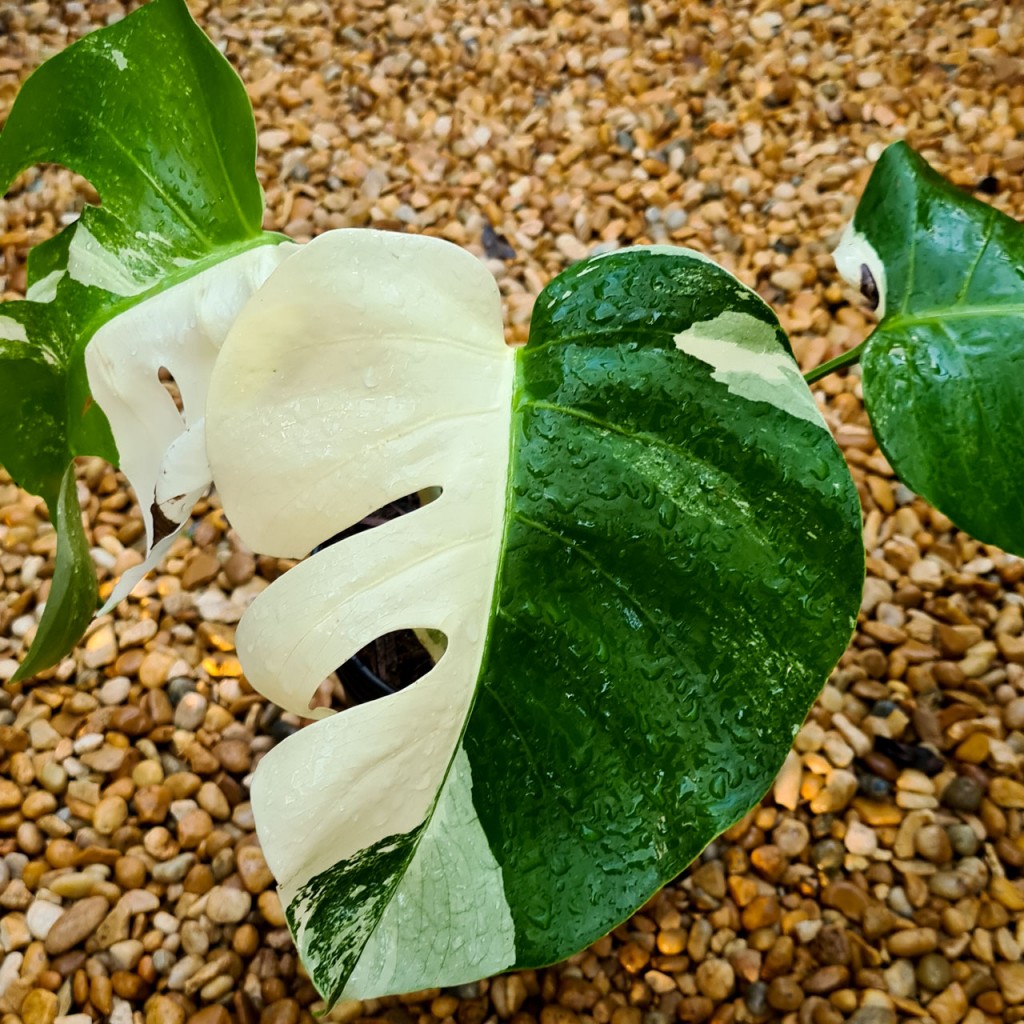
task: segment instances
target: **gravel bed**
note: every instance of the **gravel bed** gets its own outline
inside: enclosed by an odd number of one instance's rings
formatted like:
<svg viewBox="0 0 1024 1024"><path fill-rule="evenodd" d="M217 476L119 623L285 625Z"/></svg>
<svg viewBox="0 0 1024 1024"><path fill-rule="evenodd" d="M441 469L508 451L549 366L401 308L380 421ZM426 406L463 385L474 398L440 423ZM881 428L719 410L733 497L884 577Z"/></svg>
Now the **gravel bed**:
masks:
<svg viewBox="0 0 1024 1024"><path fill-rule="evenodd" d="M726 264L776 307L805 369L859 342L871 327L859 297L840 283L828 254L884 144L904 136L944 172L1013 215L1024 216L1024 68L1021 15L1015 3L618 2L308 2L273 5L201 2L191 8L242 74L256 109L268 226L304 239L330 227L365 225L443 235L487 259L506 301L509 340L524 340L533 299L554 273L596 249L643 241L690 244ZM564 964L461 987L338 1006L327 1020L397 1024L656 1024L740 1021L975 1024L1024 1020L1024 583L1024 562L967 538L896 480L867 428L856 371L819 384L828 421L849 459L864 505L869 570L859 630L762 805L706 851L695 866L612 934ZM234 653L234 627L250 600L289 564L248 553L210 498L156 575L113 613L97 620L75 655L31 685L4 686L0 709L0 1023L310 1024L321 1005L295 957L274 887L254 835L247 785L260 754L303 724L251 692ZM9 679L34 628L53 570L54 535L42 506L0 475L0 678ZM86 31L123 16L120 2L0 3L0 120L30 69ZM90 186L64 170L30 171L0 209L0 290L14 298L24 286L24 255L91 197ZM142 522L122 479L99 460L82 460L79 488L103 585L137 561ZM344 699L338 684L324 683L323 701Z"/></svg>

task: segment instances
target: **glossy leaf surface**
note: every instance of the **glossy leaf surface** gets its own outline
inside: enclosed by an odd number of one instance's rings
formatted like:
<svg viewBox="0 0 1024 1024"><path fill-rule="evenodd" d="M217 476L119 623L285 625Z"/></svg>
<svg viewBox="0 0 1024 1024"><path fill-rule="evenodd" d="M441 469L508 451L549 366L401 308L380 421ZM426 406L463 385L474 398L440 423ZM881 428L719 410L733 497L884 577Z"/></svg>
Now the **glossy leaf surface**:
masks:
<svg viewBox="0 0 1024 1024"><path fill-rule="evenodd" d="M904 143L890 146L878 161L836 257L842 275L859 286L870 278L880 294L880 320L861 357L865 403L879 444L898 475L913 489L978 539L1024 555L1024 432L1020 428L1021 396L1024 391L1024 230L1017 222L945 181Z"/></svg>
<svg viewBox="0 0 1024 1024"><path fill-rule="evenodd" d="M215 363L207 414L209 460L228 516L250 546L275 555L302 555L392 499L433 486L443 491L430 505L317 552L260 594L236 637L250 682L300 715L325 674L376 636L400 628L440 630L449 643L438 665L406 691L316 722L266 754L251 792L261 839L310 977L329 1001L456 984L507 969L553 962L590 943L629 915L763 795L854 626L863 571L858 498L844 463L797 369L777 321L759 298L724 271L688 250L634 249L582 262L552 282L536 302L529 346L514 352L504 347L497 290L486 270L469 255L435 239L346 231L324 234L280 266L241 312Z"/></svg>
<svg viewBox="0 0 1024 1024"><path fill-rule="evenodd" d="M78 220L30 254L27 299L0 304L0 389L16 406L0 430L0 460L20 485L45 498L56 523L62 484L74 455L96 454L116 463L123 438L113 437L103 409L93 401L84 365L84 350L96 331L151 296L253 246L277 240L261 233L262 197L255 173L255 129L245 90L231 67L193 22L183 0L154 0L122 21L85 37L44 63L24 82L0 136L0 192L6 192L21 171L39 162L61 163L89 179L100 195L102 207L87 207ZM76 562L64 588L53 588L47 613L66 619L61 631L39 629L28 665L36 672L60 657L69 638L80 635L94 609L96 589L89 563ZM81 558L85 539L60 548L66 557ZM154 499L138 495L145 514Z"/></svg>

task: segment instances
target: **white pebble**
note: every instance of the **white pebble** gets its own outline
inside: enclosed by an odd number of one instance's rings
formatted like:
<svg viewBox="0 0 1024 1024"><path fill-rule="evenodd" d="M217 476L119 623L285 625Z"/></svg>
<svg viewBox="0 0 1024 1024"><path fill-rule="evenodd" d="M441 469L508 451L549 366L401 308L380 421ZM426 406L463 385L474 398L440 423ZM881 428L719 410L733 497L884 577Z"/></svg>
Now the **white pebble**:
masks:
<svg viewBox="0 0 1024 1024"><path fill-rule="evenodd" d="M64 909L59 905L46 900L37 899L29 907L26 913L26 922L33 937L39 940L45 940L56 920L62 916Z"/></svg>

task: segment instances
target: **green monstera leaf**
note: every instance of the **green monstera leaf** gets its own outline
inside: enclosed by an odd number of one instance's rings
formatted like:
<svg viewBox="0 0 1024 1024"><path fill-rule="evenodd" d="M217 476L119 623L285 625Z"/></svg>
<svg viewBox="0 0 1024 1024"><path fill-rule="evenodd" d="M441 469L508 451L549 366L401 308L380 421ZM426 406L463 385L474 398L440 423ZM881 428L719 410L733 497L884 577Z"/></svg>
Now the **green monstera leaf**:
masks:
<svg viewBox="0 0 1024 1024"><path fill-rule="evenodd" d="M623 920L762 797L853 628L864 575L857 492L769 308L731 275L687 249L632 249L581 262L552 282L537 301L528 345L516 351L504 345L498 290L484 267L467 253L437 239L342 230L321 236L280 264L242 310L218 353L208 394L206 435L210 466L230 521L255 551L300 557L391 500L435 488L441 497L394 521L343 539L300 563L255 599L236 636L248 680L289 711L321 719L267 753L251 787L258 830L302 958L327 1001L455 984L512 968L547 964L580 949ZM407 690L338 714L309 708L321 679L373 638L401 628L439 631L448 645L436 666Z"/></svg>
<svg viewBox="0 0 1024 1024"><path fill-rule="evenodd" d="M1024 434L1019 427L1024 378L1024 230L1017 222L947 182L905 144L897 143L882 153L835 257L842 275L878 302L879 323L861 353L865 402L877 440L898 475L912 488L978 539L1024 555Z"/></svg>
<svg viewBox="0 0 1024 1024"><path fill-rule="evenodd" d="M119 23L85 37L42 65L25 81L0 135L0 192L6 192L21 171L39 162L58 162L87 177L101 195L102 208L87 207L78 221L30 254L27 299L0 305L0 390L14 404L0 429L0 460L20 485L46 498L54 522L73 535L59 541L56 572L63 585L52 587L34 645L18 671L22 678L52 664L83 631L96 607L96 584L79 515L64 505L75 496L65 485L74 455L97 454L112 461L144 443L137 432L120 430L85 369L86 347L103 328L108 352L149 348L158 370L162 364L153 338L139 330L138 307L173 285L179 304L176 323L187 331L198 303L201 321L225 319L201 284L188 289L180 283L226 261L242 260L239 276L251 277L276 261L247 251L280 240L261 231L263 200L255 174L255 129L244 87L228 63L193 22L182 0L156 0ZM164 429L149 426L144 435L155 447L135 461L158 465L169 444L189 427L189 409L179 418L154 374L151 412ZM169 507L151 490L137 488L151 546L181 525L183 500ZM171 464L164 491L178 497L195 491L194 479L179 487ZM136 572L116 596L122 595L142 572ZM122 400L105 388L107 403ZM203 406L203 394L187 405Z"/></svg>

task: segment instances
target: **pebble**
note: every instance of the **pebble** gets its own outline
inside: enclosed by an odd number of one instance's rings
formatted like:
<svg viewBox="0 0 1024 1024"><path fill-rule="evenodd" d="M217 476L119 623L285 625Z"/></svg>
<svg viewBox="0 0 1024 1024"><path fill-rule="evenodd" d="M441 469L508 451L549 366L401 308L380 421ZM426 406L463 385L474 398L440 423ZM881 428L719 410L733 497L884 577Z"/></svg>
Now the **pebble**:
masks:
<svg viewBox="0 0 1024 1024"><path fill-rule="evenodd" d="M251 896L247 891L221 886L215 886L208 894L206 906L206 912L211 921L215 923L237 923L243 920L250 912L252 900Z"/></svg>
<svg viewBox="0 0 1024 1024"><path fill-rule="evenodd" d="M37 899L32 902L25 914L25 919L28 929L33 937L39 940L45 940L48 936L54 925L65 912L60 905L44 900Z"/></svg>
<svg viewBox="0 0 1024 1024"><path fill-rule="evenodd" d="M117 676L106 681L97 691L97 697L102 704L110 706L122 704L127 698L130 692L131 684L130 679L125 676Z"/></svg>
<svg viewBox="0 0 1024 1024"><path fill-rule="evenodd" d="M716 1002L724 1002L731 994L735 984L735 973L733 968L727 960L715 958L710 958L698 965L695 978L698 989L704 995Z"/></svg>
<svg viewBox="0 0 1024 1024"><path fill-rule="evenodd" d="M22 803L23 797L22 791L14 782L7 779L0 779L0 810L7 810L18 807Z"/></svg>
<svg viewBox="0 0 1024 1024"><path fill-rule="evenodd" d="M936 949L938 942L938 937L934 928L911 928L896 932L889 936L887 943L889 951L894 956L913 958L931 952Z"/></svg>
<svg viewBox="0 0 1024 1024"><path fill-rule="evenodd" d="M238 847L235 857L236 866L245 887L251 894L257 894L268 888L273 882L273 876L259 847L252 845Z"/></svg>
<svg viewBox="0 0 1024 1024"><path fill-rule="evenodd" d="M936 953L931 953L922 957L917 966L916 973L917 980L925 988L935 992L940 992L948 986L952 977L952 972L948 959Z"/></svg>
<svg viewBox="0 0 1024 1024"><path fill-rule="evenodd" d="M68 907L50 928L45 943L46 952L52 956L65 952L92 934L109 911L109 903L105 897L97 895L88 897L74 903Z"/></svg>
<svg viewBox="0 0 1024 1024"><path fill-rule="evenodd" d="M1014 1006L1024 1005L1024 963L999 963L994 966L993 973L1001 993L1007 1004Z"/></svg>
<svg viewBox="0 0 1024 1024"><path fill-rule="evenodd" d="M871 857L878 849L878 837L874 830L858 822L852 822L848 827L843 841L850 853L862 856Z"/></svg>
<svg viewBox="0 0 1024 1024"><path fill-rule="evenodd" d="M1024 783L1002 776L996 776L991 780L988 791L989 798L999 807L1019 809L1024 808Z"/></svg>
<svg viewBox="0 0 1024 1024"><path fill-rule="evenodd" d="M57 995L53 992L40 988L35 988L27 993L21 1005L20 1011L23 1024L53 1024L57 1017L59 1010L59 1003Z"/></svg>
<svg viewBox="0 0 1024 1024"><path fill-rule="evenodd" d="M177 728L192 732L200 728L205 718L208 704L203 696L194 692L187 692L181 696L174 711L174 723Z"/></svg>
<svg viewBox="0 0 1024 1024"><path fill-rule="evenodd" d="M941 800L944 805L952 809L972 813L979 809L983 793L977 782L965 776L958 776L951 781L942 792Z"/></svg>
<svg viewBox="0 0 1024 1024"><path fill-rule="evenodd" d="M186 694L194 693L196 689L196 685L194 681L188 677L178 676L169 680L166 687L166 692L171 704L176 708Z"/></svg>

